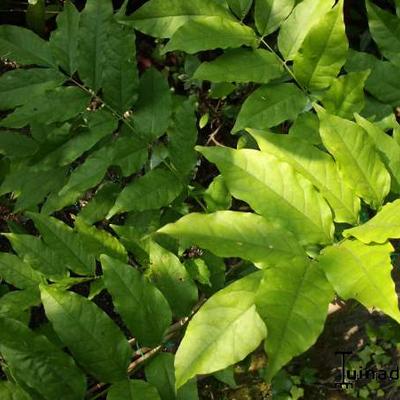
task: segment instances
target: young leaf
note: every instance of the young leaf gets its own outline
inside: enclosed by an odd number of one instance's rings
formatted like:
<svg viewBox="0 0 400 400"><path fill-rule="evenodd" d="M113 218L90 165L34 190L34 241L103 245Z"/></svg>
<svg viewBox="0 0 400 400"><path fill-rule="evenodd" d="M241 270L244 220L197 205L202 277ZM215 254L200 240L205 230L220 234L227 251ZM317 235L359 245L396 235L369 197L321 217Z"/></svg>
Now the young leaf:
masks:
<svg viewBox="0 0 400 400"><path fill-rule="evenodd" d="M0 57L9 59L21 64L31 64L47 66L53 66L53 58L48 43L31 31L24 28L12 25L2 25L0 28Z"/></svg>
<svg viewBox="0 0 400 400"><path fill-rule="evenodd" d="M248 131L256 140L261 150L274 155L282 161L286 161L299 173L308 179L315 186L316 186L322 195L326 199L333 210L336 222L345 222L353 224L358 222L360 209L360 200L355 194L354 190L344 182L334 161L329 155L308 143L291 135L281 135L253 130Z"/></svg>
<svg viewBox="0 0 400 400"><path fill-rule="evenodd" d="M165 332L172 320L172 315L167 301L161 292L146 279L138 270L133 267L111 258L105 255L101 255L101 260L104 276L104 282L107 289L112 296L115 307L134 336L142 346L154 347L161 343Z"/></svg>
<svg viewBox="0 0 400 400"><path fill-rule="evenodd" d="M148 272L148 276L150 280L163 294L167 300L174 314L179 317L183 317L189 314L191 310L198 298L198 293L197 288L184 266L174 254L166 250L153 241L150 245L150 266Z"/></svg>
<svg viewBox="0 0 400 400"><path fill-rule="evenodd" d="M303 0L297 4L293 11L283 23L280 30L278 38L278 47L285 60L292 60L297 54L306 36L313 26L317 24L320 20L332 7L334 3L334 0L327 1Z"/></svg>
<svg viewBox="0 0 400 400"><path fill-rule="evenodd" d="M258 347L260 343L268 334L264 324L255 309L255 295L262 277L262 272L255 272L237 281L213 295L200 309L190 322L183 339L177 351L175 360L176 388L180 387L197 374L208 374L225 368L241 360Z"/></svg>
<svg viewBox="0 0 400 400"><path fill-rule="evenodd" d="M80 77L86 85L96 92L98 91L102 84L103 76L103 71L106 61L105 48L108 38L108 32L113 10L112 2L108 0L88 0L83 11L81 12L80 19L78 47L78 70Z"/></svg>
<svg viewBox="0 0 400 400"><path fill-rule="evenodd" d="M239 257L253 262L260 268L268 267L282 261L290 263L295 256L301 256L306 258L306 253L292 234L269 223L262 217L252 213L246 213L231 211L219 211L212 214L203 214L193 213L185 216L176 222L165 226L157 231L160 233L169 235L179 240L185 248L195 245L209 250L216 255L222 257Z"/></svg>
<svg viewBox="0 0 400 400"><path fill-rule="evenodd" d="M162 74L154 68L149 68L141 77L139 87L138 100L135 107L135 111L132 120L136 132L150 142L155 139L164 134L169 124L172 111L172 98L168 83Z"/></svg>
<svg viewBox="0 0 400 400"><path fill-rule="evenodd" d="M295 4L295 0L255 0L255 15L254 15L256 26L258 31L261 36L266 36L278 29L281 24L288 16L291 12Z"/></svg>
<svg viewBox="0 0 400 400"><path fill-rule="evenodd" d="M354 113L358 113L363 110L365 104L364 85L370 73L369 69L368 71L355 72L342 76L335 80L329 89L324 95L321 101L325 109L330 113L339 116L343 118L352 119Z"/></svg>
<svg viewBox="0 0 400 400"><path fill-rule="evenodd" d="M331 115L319 107L317 110L321 124L320 132L324 145L333 156L337 162L342 173L348 184L352 186L357 194L374 208L379 208L390 189L390 176L380 159L368 135L361 127L350 121Z"/></svg>
<svg viewBox="0 0 400 400"><path fill-rule="evenodd" d="M64 7L62 12L58 14L56 21L57 23L57 29L52 32L49 44L55 59L60 66L71 76L76 72L78 59L78 46L79 30L80 14L71 0L64 1Z"/></svg>
<svg viewBox="0 0 400 400"><path fill-rule="evenodd" d="M74 361L71 357L51 343L48 339L41 335L36 334L23 324L15 320L6 318L0 318L0 352L11 371L14 378L28 388L34 389L44 400L64 399L67 400L82 400L85 394L86 388L85 376L77 367Z"/></svg>
<svg viewBox="0 0 400 400"><path fill-rule="evenodd" d="M220 48L224 49L231 48L237 48L243 45L254 47L258 46L258 40L254 31L249 27L240 23L231 21L230 19L218 17L204 17L206 18L192 21L179 28L174 34L166 46L163 52L169 52L179 50L191 54L206 50L210 50Z"/></svg>
<svg viewBox="0 0 400 400"><path fill-rule="evenodd" d="M215 60L210 62L205 62L201 64L194 74L193 79L206 80L213 82L227 82L246 83L250 82L261 83L267 83L283 76L283 68L275 55L268 51L263 49L249 49L241 48L237 49L229 50Z"/></svg>
<svg viewBox="0 0 400 400"><path fill-rule="evenodd" d="M282 84L263 86L254 91L244 102L232 131L234 133L246 128L261 129L273 127L289 119L294 120L297 116L305 107L307 103L307 99L303 93L292 83L284 83Z"/></svg>
<svg viewBox="0 0 400 400"><path fill-rule="evenodd" d="M156 388L146 382L142 380L125 380L113 384L108 392L107 400L161 400Z"/></svg>
<svg viewBox="0 0 400 400"><path fill-rule="evenodd" d="M288 362L294 357L302 353L314 344L323 329L328 310L328 305L335 295L332 288L318 264L307 260L295 258L291 264L283 263L266 270L256 295L256 307L268 330L268 336L265 342L265 349L268 355L268 362L266 372L266 380L271 381L272 377Z"/></svg>
<svg viewBox="0 0 400 400"><path fill-rule="evenodd" d="M192 0L189 2L186 0L171 0L167 2L164 0L151 0L143 5L140 9L130 16L122 19L121 22L131 25L136 29L151 36L163 38L171 38L180 27L186 23L203 19L204 17L215 16L223 17L235 21L234 16L225 8L213 0Z"/></svg>
<svg viewBox="0 0 400 400"><path fill-rule="evenodd" d="M3 400L31 400L31 398L22 388L15 384L7 381L3 381L1 382L0 383L0 398Z"/></svg>
<svg viewBox="0 0 400 400"><path fill-rule="evenodd" d="M345 62L348 49L348 43L345 31L343 12L343 0L340 0L334 8L330 11L314 26L310 30L303 42L297 54L294 58L294 73L297 79L305 86L311 90L321 90L329 87L332 81L337 75Z"/></svg>
<svg viewBox="0 0 400 400"><path fill-rule="evenodd" d="M244 19L250 10L251 6L252 6L253 0L227 0L227 2L230 8L237 17L242 20Z"/></svg>
<svg viewBox="0 0 400 400"><path fill-rule="evenodd" d="M158 168L151 171L125 187L118 197L114 205L108 213L107 218L111 218L115 214L127 211L142 211L161 208L170 204L182 191L182 184L173 173L163 169Z"/></svg>
<svg viewBox="0 0 400 400"><path fill-rule="evenodd" d="M74 293L60 290L53 287L42 285L41 290L41 295L46 314L58 336L69 349L78 362L91 374L102 382L112 383L125 379L127 375L127 370L132 351L128 342L118 327L114 323L107 314L86 298Z"/></svg>
<svg viewBox="0 0 400 400"><path fill-rule="evenodd" d="M400 21L399 17L394 15L390 12L386 11L372 3L371 1L367 0L366 2L368 14L368 21L370 30L372 37L377 44L382 54L390 61L400 66Z"/></svg>
<svg viewBox="0 0 400 400"><path fill-rule="evenodd" d="M235 197L248 203L252 209L272 223L277 223L284 229L292 232L303 245L318 243L331 243L334 230L331 211L324 198L315 190L310 181L294 171L289 164L280 161L275 157L256 150L244 149L238 150L222 147L202 147L198 150L210 161L217 165L231 194Z"/></svg>
<svg viewBox="0 0 400 400"><path fill-rule="evenodd" d="M366 245L358 241L353 241L347 240L338 245L331 246L324 249L320 257L319 261L328 279L340 297L346 300L350 298L356 299L366 307L375 307L394 319L400 323L400 313L398 307L398 300L394 283L391 277L391 272L392 268L390 254L394 249L390 243L379 245Z"/></svg>
<svg viewBox="0 0 400 400"><path fill-rule="evenodd" d="M55 218L29 212L27 215L34 221L35 225L42 235L44 242L48 244L52 249L59 253L67 267L76 273L84 275L89 274L93 274L95 268L93 255L88 253L82 238L67 225Z"/></svg>
<svg viewBox="0 0 400 400"><path fill-rule="evenodd" d="M352 236L363 242L368 244L372 242L379 243L384 243L389 239L395 239L400 238L400 199L398 199L393 202L385 204L379 212L372 218L365 223L361 225L344 231L343 234L346 237Z"/></svg>

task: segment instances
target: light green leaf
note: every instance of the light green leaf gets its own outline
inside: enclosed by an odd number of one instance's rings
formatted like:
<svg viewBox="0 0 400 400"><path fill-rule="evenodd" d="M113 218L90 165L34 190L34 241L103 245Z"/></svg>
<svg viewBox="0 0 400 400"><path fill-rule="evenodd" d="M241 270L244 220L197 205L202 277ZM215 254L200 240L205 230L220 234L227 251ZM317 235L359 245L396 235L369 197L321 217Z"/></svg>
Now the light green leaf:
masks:
<svg viewBox="0 0 400 400"><path fill-rule="evenodd" d="M37 143L32 139L26 135L15 132L7 131L0 131L0 154L10 157L14 158L21 158L35 154L38 149Z"/></svg>
<svg viewBox="0 0 400 400"><path fill-rule="evenodd" d="M338 245L330 246L323 250L319 260L320 264L332 285L339 296L346 300L352 298L357 300L366 307L375 307L394 319L400 323L400 313L398 307L398 300L394 283L391 277L391 272L392 268L390 254L394 249L390 243L379 245L366 245L358 241L353 241L347 240Z"/></svg>
<svg viewBox="0 0 400 400"><path fill-rule="evenodd" d="M260 342L266 337L267 331L264 324L256 311L254 302L256 293L262 276L262 272L256 272L237 281L213 295L200 309L190 322L176 354L175 363L176 388L180 387L197 374L207 374L220 370L240 361L259 346Z"/></svg>
<svg viewBox="0 0 400 400"><path fill-rule="evenodd" d="M113 12L112 2L108 0L88 0L83 11L80 13L79 35L78 46L78 70L80 78L93 90L97 92L102 85L103 77L103 71L106 61L105 47L108 40L108 32Z"/></svg>
<svg viewBox="0 0 400 400"><path fill-rule="evenodd" d="M272 154L277 157L282 161L288 162L296 171L304 176L315 186L316 186L322 195L328 202L334 212L336 222L345 222L353 224L358 222L360 209L360 200L355 194L354 190L344 182L334 161L329 155L308 143L290 135L281 135L253 130L248 131L256 140L261 150L264 152Z"/></svg>
<svg viewBox="0 0 400 400"><path fill-rule="evenodd" d="M78 114L84 111L90 100L90 96L77 87L60 87L46 92L42 95L33 97L31 101L20 107L1 121L0 125L5 127L14 128L21 128L34 122L48 124L66 121L74 117Z"/></svg>
<svg viewBox="0 0 400 400"><path fill-rule="evenodd" d="M68 272L61 254L55 251L50 247L46 246L38 237L32 235L8 233L3 235L10 241L12 246L15 251L24 261L26 263L30 265L36 270L40 272L49 278L61 279L67 276Z"/></svg>
<svg viewBox="0 0 400 400"><path fill-rule="evenodd" d="M266 270L256 296L256 309L267 326L268 336L265 342L265 349L268 355L268 363L266 369L266 378L269 382L277 372L294 357L304 352L314 344L323 329L328 310L328 305L335 295L332 288L318 264L307 260L295 258L291 264L282 263Z"/></svg>
<svg viewBox="0 0 400 400"><path fill-rule="evenodd" d="M334 230L331 211L324 198L315 190L310 181L299 174L288 164L280 161L274 156L255 150L246 149L238 150L220 147L199 147L199 151L211 162L215 163L220 171L229 190L233 196L248 203L254 211L263 216L272 223L276 223L284 229L293 233L302 245L306 245L319 243L324 244L331 242Z"/></svg>
<svg viewBox="0 0 400 400"><path fill-rule="evenodd" d="M101 382L113 383L122 380L127 377L127 370L132 352L129 343L121 331L108 315L89 300L75 293L60 290L53 287L42 285L41 290L41 295L46 314L59 338L69 349L77 361L92 375Z"/></svg>
<svg viewBox="0 0 400 400"><path fill-rule="evenodd" d="M192 308L195 304L198 298L198 292L195 284L184 266L174 254L166 250L155 242L151 242L149 247L150 259L150 265L147 273L150 280L163 294L167 300L174 314L179 317L189 315Z"/></svg>
<svg viewBox="0 0 400 400"><path fill-rule="evenodd" d="M50 45L53 55L57 62L71 77L77 69L78 55L78 46L79 30L80 14L71 0L68 0L64 2L63 12L59 13L56 20L57 24L57 29L53 30L50 39Z"/></svg>
<svg viewBox="0 0 400 400"><path fill-rule="evenodd" d="M263 86L254 91L244 102L232 131L234 133L246 128L261 129L273 127L278 125L287 120L294 120L297 116L305 107L307 103L307 99L303 93L293 83L284 83L282 84Z"/></svg>
<svg viewBox="0 0 400 400"><path fill-rule="evenodd" d="M398 199L393 202L385 204L379 212L372 218L362 225L346 230L343 233L344 237L352 236L367 244L373 242L383 244L389 239L396 239L400 238L400 200Z"/></svg>
<svg viewBox="0 0 400 400"><path fill-rule="evenodd" d="M366 3L368 14L368 19L369 27L372 37L377 44L381 52L387 59L400 66L400 21L399 17L375 5L371 1L367 0Z"/></svg>
<svg viewBox="0 0 400 400"><path fill-rule="evenodd" d="M231 211L219 211L212 214L203 214L193 213L185 216L176 222L163 227L157 232L169 235L179 240L185 248L195 245L209 250L216 255L222 257L239 257L253 262L260 268L268 267L282 261L290 263L296 255L306 257L306 253L292 234L269 223L262 217L252 213L246 213Z"/></svg>
<svg viewBox="0 0 400 400"><path fill-rule="evenodd" d="M343 0L340 0L334 8L321 18L319 22L310 29L294 59L294 73L297 79L305 86L311 90L321 90L329 87L333 80L337 75L345 62L348 49L348 43L346 35L343 14Z"/></svg>
<svg viewBox="0 0 400 400"><path fill-rule="evenodd" d="M380 160L371 140L364 129L352 122L329 114L320 107L317 110L321 123L320 134L325 146L335 159L347 183L353 187L356 193L374 208L379 208L390 189L390 176L384 165Z"/></svg>
<svg viewBox="0 0 400 400"><path fill-rule="evenodd" d="M1 382L0 383L0 398L3 400L31 400L31 397L25 392L24 392L22 388L15 384L7 381L3 381Z"/></svg>
<svg viewBox="0 0 400 400"><path fill-rule="evenodd" d="M181 26L190 21L202 20L204 17L215 16L223 17L235 21L234 16L230 14L228 10L213 0L192 0L189 2L186 0L171 0L167 2L164 0L151 0L143 5L141 8L132 15L121 20L121 22L131 25L136 29L151 36L163 38L170 38Z"/></svg>
<svg viewBox="0 0 400 400"><path fill-rule="evenodd" d="M45 243L62 256L66 266L73 271L81 275L92 274L94 273L95 268L93 255L88 253L86 247L85 242L80 235L75 232L67 225L55 218L29 212L27 215L34 221L35 225L40 232Z"/></svg>
<svg viewBox="0 0 400 400"><path fill-rule="evenodd" d="M255 0L255 15L254 15L256 26L258 31L261 36L266 36L278 29L282 22L288 17L292 10L295 5L295 0Z"/></svg>
<svg viewBox="0 0 400 400"><path fill-rule="evenodd" d="M172 315L167 301L161 292L154 286L135 268L102 254L101 259L105 286L113 298L113 303L117 311L121 316L128 327L141 346L154 347L161 343L165 332L172 320Z"/></svg>
<svg viewBox="0 0 400 400"><path fill-rule="evenodd" d="M229 50L215 60L209 62L205 62L201 64L194 74L193 79L206 80L213 82L230 82L245 83L249 82L262 83L267 83L274 79L280 78L283 74L283 68L274 54L266 50L260 49L249 49L241 48L237 49Z"/></svg>
<svg viewBox="0 0 400 400"><path fill-rule="evenodd" d="M110 27L109 37L106 43L105 53L107 61L104 67L103 88L103 94L105 102L117 111L122 114L128 110L131 109L137 97L138 77L138 73L136 65L136 55L135 36L134 31L125 26L118 24L115 21Z"/></svg>
<svg viewBox="0 0 400 400"><path fill-rule="evenodd" d="M12 25L0 25L0 57L9 59L21 64L34 64L48 66L53 66L53 59L47 42L42 39L30 30L20 27Z"/></svg>
<svg viewBox="0 0 400 400"><path fill-rule="evenodd" d="M284 21L281 27L278 38L278 47L285 60L292 60L297 54L305 38L309 32L332 7L334 3L332 0L303 0L297 4L290 16Z"/></svg>
<svg viewBox="0 0 400 400"><path fill-rule="evenodd" d="M243 20L250 10L251 6L252 6L253 0L227 0L227 2L230 8L233 12L239 19Z"/></svg>
<svg viewBox="0 0 400 400"><path fill-rule="evenodd" d="M230 208L232 203L232 198L230 194L222 176L218 175L211 183L205 192L204 191L203 197L207 205L207 212L213 212L221 210L226 210Z"/></svg>
<svg viewBox="0 0 400 400"><path fill-rule="evenodd" d="M51 343L48 339L41 335L36 334L23 324L15 320L6 318L0 318L0 352L11 371L14 378L19 382L23 383L25 387L33 389L45 400L63 399L68 400L82 400L85 394L86 388L85 376L77 367L74 361L71 357Z"/></svg>
<svg viewBox="0 0 400 400"><path fill-rule="evenodd" d="M125 380L120 382L113 384L110 389L107 396L107 400L161 400L156 388L146 382L142 380Z"/></svg>
<svg viewBox="0 0 400 400"><path fill-rule="evenodd" d="M164 134L169 124L172 111L172 99L170 90L167 81L161 73L154 68L149 68L141 77L139 87L139 96L135 107L135 111L132 118L134 127L137 133L148 140L149 142Z"/></svg>
<svg viewBox="0 0 400 400"><path fill-rule="evenodd" d="M54 89L59 86L65 81L65 77L57 71L53 69L39 68L33 68L29 69L18 69L7 72L0 76L0 109L11 109L17 106L29 103L33 97L44 94L48 90Z"/></svg>
<svg viewBox="0 0 400 400"><path fill-rule="evenodd" d="M36 271L28 264L24 262L18 257L10 253L0 252L0 275L1 279L14 286L21 289L32 288L36 287L44 281L44 277L40 273Z"/></svg>
<svg viewBox="0 0 400 400"><path fill-rule="evenodd" d="M365 104L364 85L370 73L369 69L366 71L349 73L349 74L341 76L335 80L329 89L324 95L321 101L326 110L332 114L338 115L343 118L352 119L354 113L358 113L363 110Z"/></svg>
<svg viewBox="0 0 400 400"><path fill-rule="evenodd" d="M125 187L118 197L114 205L106 217L110 218L115 214L127 211L142 211L161 208L167 206L179 195L182 190L182 184L178 178L173 173L163 169L158 168L151 171Z"/></svg>
<svg viewBox="0 0 400 400"><path fill-rule="evenodd" d="M164 53L179 50L191 54L206 50L210 50L220 48L224 49L231 48L237 48L243 45L253 47L257 47L258 41L256 34L251 28L238 22L231 21L230 19L219 17L206 17L201 19L192 21L179 28L174 34L164 49Z"/></svg>
<svg viewBox="0 0 400 400"><path fill-rule="evenodd" d="M154 358L145 368L145 373L147 381L156 387L161 396L162 400L198 400L197 385L197 381L192 380L181 387L176 391L175 386L174 354L169 353L161 353Z"/></svg>

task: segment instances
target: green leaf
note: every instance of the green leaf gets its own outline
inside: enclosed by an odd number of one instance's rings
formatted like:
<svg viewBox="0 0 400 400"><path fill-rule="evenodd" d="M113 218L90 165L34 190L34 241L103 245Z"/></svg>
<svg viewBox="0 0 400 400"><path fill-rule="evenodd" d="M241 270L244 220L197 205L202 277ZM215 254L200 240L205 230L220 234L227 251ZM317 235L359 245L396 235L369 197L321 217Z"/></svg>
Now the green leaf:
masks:
<svg viewBox="0 0 400 400"><path fill-rule="evenodd" d="M287 120L294 120L297 116L305 107L307 103L307 99L303 93L292 83L284 83L275 85L262 86L256 90L247 98L243 104L232 131L234 133L246 128L261 129L273 127L278 125Z"/></svg>
<svg viewBox="0 0 400 400"><path fill-rule="evenodd" d="M0 382L0 398L3 400L31 400L31 397L25 392L24 392L22 388L15 384L10 382L5 381L1 381L3 382Z"/></svg>
<svg viewBox="0 0 400 400"><path fill-rule="evenodd" d="M173 173L163 169L158 168L151 171L125 187L118 197L114 205L108 213L107 218L111 218L115 214L127 211L142 211L161 208L169 205L182 191L182 184Z"/></svg>
<svg viewBox="0 0 400 400"><path fill-rule="evenodd" d="M253 262L260 268L267 267L281 261L291 262L296 255L306 257L306 253L291 233L269 223L262 217L252 213L246 213L231 211L219 211L212 214L203 214L193 213L185 216L176 222L165 226L157 232L169 235L179 240L185 248L195 245L209 250L216 255L222 257L239 257Z"/></svg>
<svg viewBox="0 0 400 400"><path fill-rule="evenodd" d="M389 239L396 239L400 238L400 200L398 199L393 202L385 204L379 212L372 218L365 223L361 225L344 231L342 236L347 237L352 236L363 242L368 244L372 242L383 244Z"/></svg>
<svg viewBox="0 0 400 400"><path fill-rule="evenodd" d="M135 111L132 119L135 130L138 134L147 139L149 142L164 134L168 127L172 111L172 99L170 90L167 81L161 73L154 68L150 68L140 78L138 100L135 107Z"/></svg>
<svg viewBox="0 0 400 400"><path fill-rule="evenodd" d="M228 10L213 0L192 0L189 2L186 0L171 0L166 3L165 0L151 0L143 5L141 8L132 15L121 20L121 22L131 25L136 29L151 36L163 38L170 38L185 23L203 19L205 17L215 16L227 18L233 21L235 20L234 16L230 14Z"/></svg>
<svg viewBox="0 0 400 400"><path fill-rule="evenodd" d="M8 131L0 131L0 154L10 157L21 158L35 154L38 149L37 143L29 137L25 135L19 133Z"/></svg>
<svg viewBox="0 0 400 400"><path fill-rule="evenodd" d="M12 246L15 251L24 261L26 263L30 265L35 269L49 278L53 278L56 280L61 279L67 276L68 272L61 254L55 251L50 247L46 246L41 240L41 239L32 235L8 233L9 234L2 234L10 241Z"/></svg>
<svg viewBox="0 0 400 400"><path fill-rule="evenodd" d="M239 19L243 20L250 10L253 2L253 0L227 0L227 2L230 8L233 12Z"/></svg>
<svg viewBox="0 0 400 400"><path fill-rule="evenodd" d="M176 31L164 49L164 53L179 50L191 54L206 50L210 50L220 48L224 49L231 48L237 48L243 45L253 47L257 47L258 41L256 34L251 28L247 26L223 17L205 17L205 18L188 22Z"/></svg>
<svg viewBox="0 0 400 400"><path fill-rule="evenodd" d="M365 99L364 90L365 83L371 71L355 72L342 76L335 80L330 88L324 95L321 101L325 109L332 114L334 114L343 118L352 119L354 113L360 113L363 109L365 104L364 97Z"/></svg>
<svg viewBox="0 0 400 400"><path fill-rule="evenodd" d="M94 273L95 268L93 255L88 253L84 241L80 235L75 232L67 225L55 218L30 212L26 214L34 221L35 225L40 232L45 243L61 255L66 266L70 269L78 274L85 275Z"/></svg>
<svg viewBox="0 0 400 400"><path fill-rule="evenodd" d="M2 25L0 28L0 57L9 59L21 64L32 64L48 66L53 66L53 59L47 42L42 39L30 30L20 27L12 25Z"/></svg>
<svg viewBox="0 0 400 400"><path fill-rule="evenodd" d="M318 107L317 111L320 119L321 124L320 133L325 146L335 159L347 183L353 187L356 193L374 208L379 208L390 189L390 176L380 159L367 133L359 126L352 122L330 114Z"/></svg>
<svg viewBox="0 0 400 400"><path fill-rule="evenodd" d="M29 288L36 287L45 280L43 276L38 272L31 268L29 264L25 263L18 257L10 253L6 253L0 252L0 277L10 284L18 288L23 289Z"/></svg>
<svg viewBox="0 0 400 400"><path fill-rule="evenodd" d="M103 88L103 96L106 103L122 114L128 110L131 109L137 97L138 75L136 64L136 58L135 33L128 28L114 22L110 27L109 37L106 43L105 52L107 61L104 67Z"/></svg>
<svg viewBox="0 0 400 400"><path fill-rule="evenodd" d="M181 387L176 392L175 384L174 355L169 353L161 353L154 358L145 368L145 373L147 381L156 387L161 396L162 400L198 400L196 380L193 380Z"/></svg>
<svg viewBox="0 0 400 400"><path fill-rule="evenodd" d="M213 212L221 210L226 210L230 208L232 204L232 198L230 194L222 176L218 175L211 183L205 192L204 191L203 197L207 205L207 212Z"/></svg>
<svg viewBox="0 0 400 400"><path fill-rule="evenodd" d="M68 400L82 400L85 394L86 388L85 376L77 367L73 359L68 355L51 343L48 339L41 335L36 334L23 324L12 319L4 318L0 318L0 352L10 368L13 377L19 382L23 383L25 387L33 389L45 400L63 399Z"/></svg>
<svg viewBox="0 0 400 400"><path fill-rule="evenodd" d="M112 2L108 0L88 0L83 11L80 13L79 35L78 46L78 69L79 75L86 85L96 92L100 89L103 79L103 72L106 61L105 47L108 40L108 32L111 19L113 15L113 9Z"/></svg>
<svg viewBox="0 0 400 400"><path fill-rule="evenodd" d="M78 114L84 111L90 99L89 95L77 87L60 87L50 91L46 91L43 95L32 98L30 102L16 109L13 113L9 115L0 122L1 126L12 128L21 128L34 122L48 124L66 121L74 117Z"/></svg>
<svg viewBox="0 0 400 400"><path fill-rule="evenodd" d="M198 298L198 292L195 284L184 266L174 254L166 250L153 241L150 245L150 265L147 273L150 280L163 294L167 300L174 314L179 317L189 315Z"/></svg>
<svg viewBox="0 0 400 400"><path fill-rule="evenodd" d="M303 0L297 4L290 16L283 22L278 37L278 47L285 60L292 60L297 54L305 38L309 32L332 7L334 3L332 0L327 1Z"/></svg>
<svg viewBox="0 0 400 400"><path fill-rule="evenodd" d="M242 48L238 49L229 50L215 60L209 62L205 62L201 64L194 74L193 79L206 80L213 82L229 82L246 83L250 82L261 83L267 83L275 79L280 78L283 74L283 68L276 56L272 53L266 50L260 49L249 49Z"/></svg>
<svg viewBox="0 0 400 400"><path fill-rule="evenodd" d="M372 3L371 1L367 0L366 3L368 14L368 19L369 27L372 37L377 44L384 57L396 64L400 66L400 21L399 17L394 15L390 12L386 11Z"/></svg>
<svg viewBox="0 0 400 400"><path fill-rule="evenodd" d="M343 14L343 0L340 0L335 7L324 16L321 19L316 25L311 28L304 40L297 54L294 58L294 73L296 77L303 85L312 90L321 90L329 87L333 80L337 75L345 62L348 49L348 43L346 35Z"/></svg>
<svg viewBox="0 0 400 400"><path fill-rule="evenodd" d="M35 32L40 35L45 35L45 25L46 21L45 19L46 13L45 4L45 0L28 0L28 5L25 16L27 26Z"/></svg>
<svg viewBox="0 0 400 400"><path fill-rule="evenodd" d="M357 300L366 307L375 307L394 319L400 323L400 313L398 307L398 300L394 283L391 277L391 272L392 268L390 254L393 250L392 244L388 243L380 245L366 245L358 241L353 241L347 240L338 245L330 246L323 250L319 260L320 264L332 285L339 296L346 300L352 298Z"/></svg>
<svg viewBox="0 0 400 400"><path fill-rule="evenodd" d="M253 130L248 131L256 140L260 148L264 152L269 153L288 163L299 173L308 179L319 190L322 195L328 202L334 212L334 218L336 222L345 222L353 224L358 222L360 209L360 200L355 194L354 190L344 182L336 165L332 158L326 153L320 150L316 147L291 135L281 135Z"/></svg>
<svg viewBox="0 0 400 400"><path fill-rule="evenodd" d="M175 360L176 388L180 387L197 374L207 374L220 370L240 361L259 346L260 342L266 337L267 332L264 324L256 311L254 302L256 293L262 276L262 272L255 272L237 281L213 295L200 309L190 321L184 337L177 351Z"/></svg>
<svg viewBox="0 0 400 400"><path fill-rule="evenodd" d="M299 115L293 123L289 130L289 134L291 137L303 140L313 145L322 145L321 136L320 138L319 129L320 127L319 120L316 114L310 111L303 113Z"/></svg>
<svg viewBox="0 0 400 400"><path fill-rule="evenodd" d="M52 32L50 40L50 46L55 59L60 66L71 76L76 72L78 59L78 46L79 30L80 14L71 0L64 1L64 7L62 12L58 14L56 21L57 23L57 28Z"/></svg>
<svg viewBox="0 0 400 400"><path fill-rule="evenodd" d="M125 380L120 382L119 382L112 385L108 392L107 400L161 400L159 395L157 391L153 386L146 382L141 380Z"/></svg>
<svg viewBox="0 0 400 400"><path fill-rule="evenodd" d="M125 379L127 375L127 370L132 352L129 343L123 334L107 314L86 298L71 292L64 291L43 285L41 289L41 295L46 314L58 336L69 349L77 361L92 375L101 382L113 383Z"/></svg>
<svg viewBox="0 0 400 400"><path fill-rule="evenodd" d="M0 109L11 109L17 106L29 103L33 97L44 94L48 90L54 89L59 86L65 81L65 77L57 71L53 69L37 68L33 68L29 69L18 69L10 71L0 76Z"/></svg>
<svg viewBox="0 0 400 400"><path fill-rule="evenodd" d="M141 346L154 347L161 343L165 332L172 320L172 315L167 301L161 292L146 279L138 270L133 267L104 255L102 255L101 260L104 276L104 282L107 289L113 298L113 304L125 323L128 327Z"/></svg>
<svg viewBox="0 0 400 400"><path fill-rule="evenodd" d="M220 147L199 147L199 151L211 162L215 163L220 171L229 190L233 196L248 203L254 211L263 216L272 223L277 223L284 229L293 233L302 245L318 243L325 244L331 242L334 230L331 211L323 197L315 190L310 181L294 171L290 165L277 159L273 156L259 151L246 149L238 150Z"/></svg>
<svg viewBox="0 0 400 400"><path fill-rule="evenodd" d="M291 264L282 263L266 270L256 296L256 309L267 326L268 336L265 342L265 349L268 355L268 361L265 378L269 382L277 372L294 357L301 354L313 345L322 331L328 311L328 306L334 295L333 289L325 277L323 272L315 262L295 258Z"/></svg>
<svg viewBox="0 0 400 400"><path fill-rule="evenodd" d="M5 317L15 319L28 325L30 321L30 308L36 306L40 306L40 295L37 287L33 287L23 290L18 290L9 292L4 295L0 297L0 317Z"/></svg>
<svg viewBox="0 0 400 400"><path fill-rule="evenodd" d="M255 0L255 15L254 15L256 26L258 31L261 36L266 36L278 29L282 22L288 17L292 10L295 5L295 0Z"/></svg>

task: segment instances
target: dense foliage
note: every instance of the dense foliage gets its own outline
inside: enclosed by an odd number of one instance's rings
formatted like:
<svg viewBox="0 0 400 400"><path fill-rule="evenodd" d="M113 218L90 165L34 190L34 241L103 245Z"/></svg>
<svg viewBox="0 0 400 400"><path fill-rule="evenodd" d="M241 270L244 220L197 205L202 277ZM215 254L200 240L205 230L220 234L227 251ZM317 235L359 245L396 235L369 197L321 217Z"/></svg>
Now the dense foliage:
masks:
<svg viewBox="0 0 400 400"><path fill-rule="evenodd" d="M400 2L396 0L386 9L366 0L369 30L357 50L349 48L343 10L344 1L308 0L151 0L129 15L126 3L116 12L110 0L88 0L83 11L67 0L47 41L29 29L13 25L0 25L0 54L9 70L0 76L0 148L3 250L0 254L0 355L4 381L0 381L0 399L36 400L129 399L161 400L198 398L195 376L220 372L244 359L263 343L268 359L265 378L268 383L292 358L311 348L323 330L330 304L336 297L355 300L400 322L398 299L391 274L394 246L390 239L400 239L400 128L395 118L400 104ZM136 56L136 46L145 42L152 47L152 59ZM218 140L223 131L229 139Z"/></svg>

